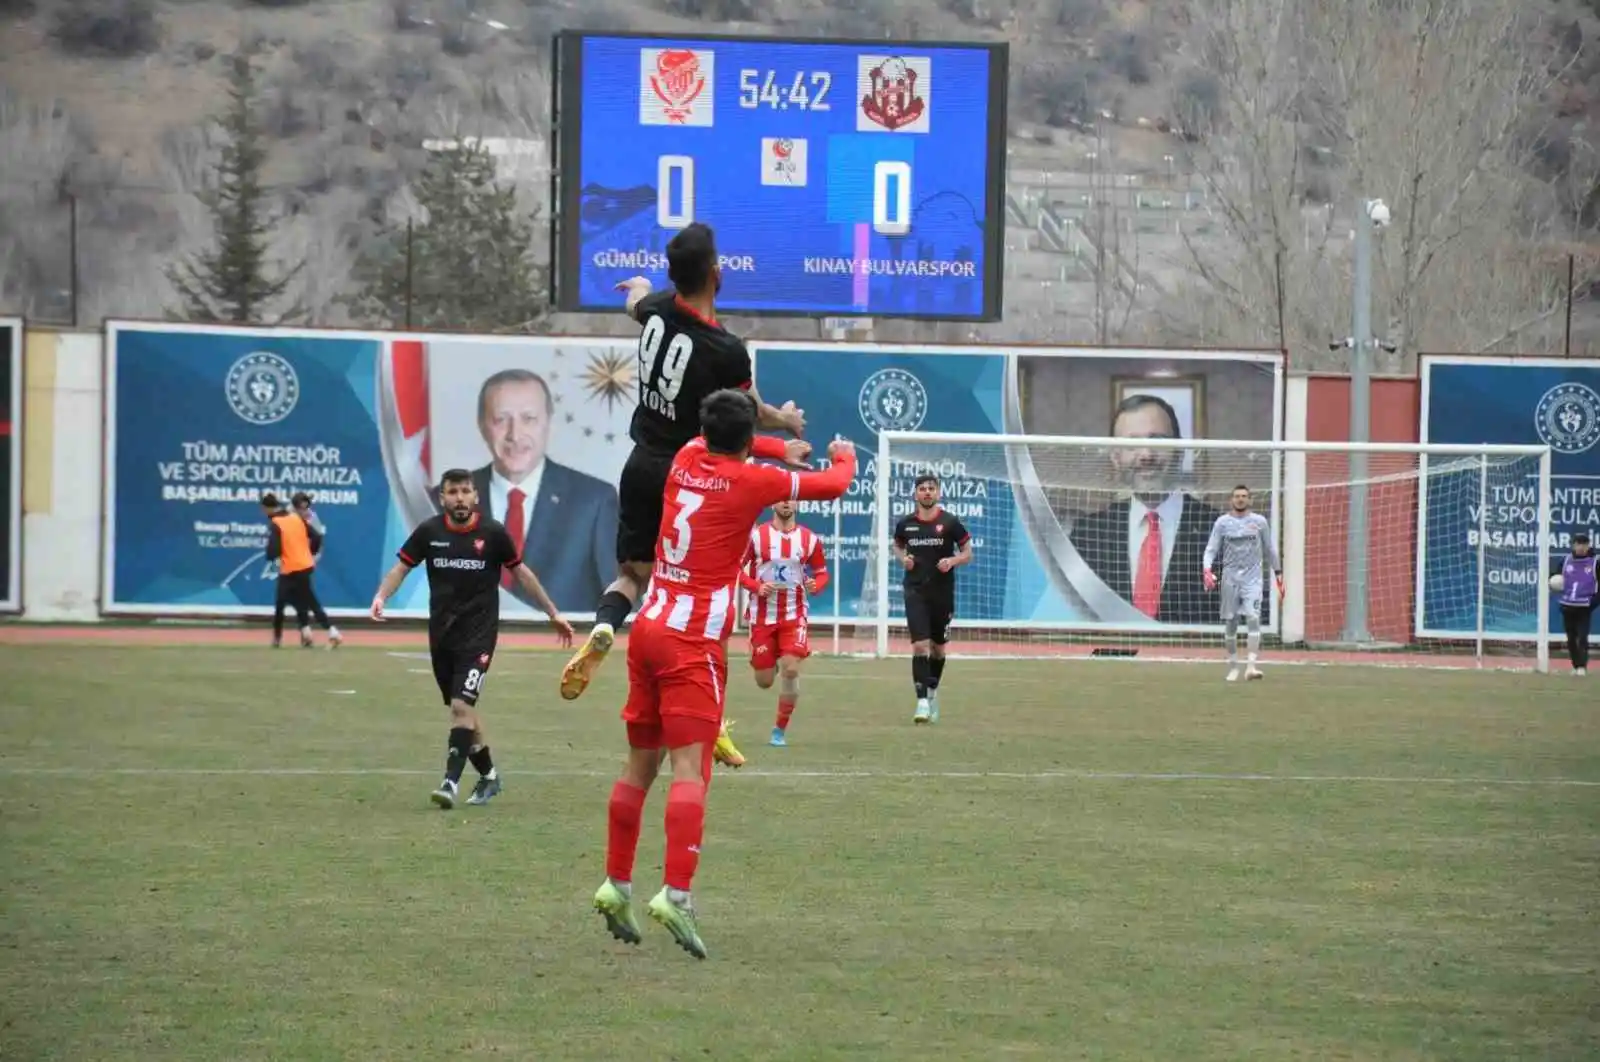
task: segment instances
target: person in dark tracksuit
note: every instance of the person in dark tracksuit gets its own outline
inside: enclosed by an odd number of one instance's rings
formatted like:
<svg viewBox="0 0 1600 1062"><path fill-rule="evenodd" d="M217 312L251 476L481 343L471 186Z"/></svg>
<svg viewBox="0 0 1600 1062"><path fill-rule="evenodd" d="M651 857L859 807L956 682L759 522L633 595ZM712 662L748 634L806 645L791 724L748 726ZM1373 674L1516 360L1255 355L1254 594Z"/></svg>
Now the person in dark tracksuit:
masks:
<svg viewBox="0 0 1600 1062"><path fill-rule="evenodd" d="M1569 656L1575 675L1586 675L1592 617L1600 603L1600 590L1597 586L1596 555L1592 552L1590 538L1586 533L1579 532L1573 536L1571 553L1558 562L1557 574L1562 578L1559 600Z"/></svg>
<svg viewBox="0 0 1600 1062"><path fill-rule="evenodd" d="M329 619L316 596L312 581L318 552L322 544L322 534L300 514L283 507L275 494L267 493L260 501L269 518L269 532L265 556L279 565L273 626L273 647L281 646L285 610L293 606L299 627L302 647L310 648L313 643L308 615L328 632L330 649L342 644L342 635Z"/></svg>

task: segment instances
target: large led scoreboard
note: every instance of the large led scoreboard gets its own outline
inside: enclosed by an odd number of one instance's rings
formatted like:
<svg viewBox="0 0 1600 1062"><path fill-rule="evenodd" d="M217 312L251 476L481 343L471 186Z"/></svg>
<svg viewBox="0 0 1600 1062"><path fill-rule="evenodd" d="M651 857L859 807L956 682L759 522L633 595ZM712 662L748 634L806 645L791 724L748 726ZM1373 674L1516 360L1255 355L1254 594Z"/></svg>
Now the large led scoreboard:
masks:
<svg viewBox="0 0 1600 1062"><path fill-rule="evenodd" d="M665 246L676 231L697 220L714 227L724 266L719 308L742 313L995 320L1001 313L1006 45L715 37L678 38L573 32L556 39L556 216L553 220L556 302L561 311L616 310L615 283L640 273L665 286Z"/></svg>

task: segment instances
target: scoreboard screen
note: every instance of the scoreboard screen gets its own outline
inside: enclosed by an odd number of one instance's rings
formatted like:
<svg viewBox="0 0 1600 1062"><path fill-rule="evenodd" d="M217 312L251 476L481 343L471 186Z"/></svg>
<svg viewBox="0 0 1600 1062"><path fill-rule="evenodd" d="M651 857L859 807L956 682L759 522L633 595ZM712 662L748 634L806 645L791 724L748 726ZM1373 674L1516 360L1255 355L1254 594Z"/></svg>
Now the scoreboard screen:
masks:
<svg viewBox="0 0 1600 1062"><path fill-rule="evenodd" d="M665 245L677 231L697 220L715 229L723 273L718 308L737 313L994 321L1000 317L1007 54L1004 44L936 44L881 41L849 42L743 37L674 38L573 32L556 38L556 170L559 208L553 221L556 305L563 311L617 310L616 282L639 274L666 286Z"/></svg>

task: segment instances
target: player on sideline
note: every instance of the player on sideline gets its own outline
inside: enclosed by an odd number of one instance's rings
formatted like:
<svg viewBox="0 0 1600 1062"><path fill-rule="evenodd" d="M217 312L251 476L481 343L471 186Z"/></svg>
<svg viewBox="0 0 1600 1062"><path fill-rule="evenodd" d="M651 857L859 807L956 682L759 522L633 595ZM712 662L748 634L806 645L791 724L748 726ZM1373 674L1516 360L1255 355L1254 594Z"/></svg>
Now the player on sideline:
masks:
<svg viewBox="0 0 1600 1062"><path fill-rule="evenodd" d="M372 620L383 621L385 603L399 588L412 569L425 564L429 590L429 643L433 673L450 716L445 777L430 799L443 810L453 809L465 764L470 760L480 777L467 801L468 805L487 805L503 788L493 761L477 705L497 645L501 568L511 568L520 586L550 617L563 646L571 646L573 634L533 572L525 564L503 525L477 511L478 499L470 470L452 468L442 475L440 493L443 512L420 523L399 550L397 563L384 575L370 607Z"/></svg>
<svg viewBox="0 0 1600 1062"><path fill-rule="evenodd" d="M892 547L905 572L903 587L906 619L913 652L912 669L916 700L913 722L921 725L939 721L938 691L945 665L945 647L955 606L955 569L972 562L971 536L958 518L940 508L941 486L936 476L924 473L914 483L915 510L895 524Z"/></svg>
<svg viewBox="0 0 1600 1062"><path fill-rule="evenodd" d="M750 594L747 617L750 628L751 661L757 685L765 691L780 681L777 713L769 744L775 747L786 747L786 731L798 702L801 664L809 656L808 633L808 600L828 586L829 577L822 542L812 530L796 524L796 503L787 499L772 507L773 518L751 530L739 581Z"/></svg>
<svg viewBox="0 0 1600 1062"><path fill-rule="evenodd" d="M596 622L582 646L563 669L560 686L563 699L579 698L613 645L616 635L650 578L669 468L680 449L699 434L701 405L711 393L729 387L752 391L752 362L744 343L717 322L714 301L721 287L721 271L712 229L695 222L675 235L667 245L668 276L675 288L653 295L647 278L635 277L616 286L626 293L625 312L642 326L639 341L638 401L629 430L634 445L620 476L617 545L618 575L603 594L596 608ZM759 402L758 429L787 431L798 439L804 428L803 412L788 403L781 410ZM736 767L745 761L725 732L718 739L717 760ZM785 460L803 468L810 446L798 441Z"/></svg>
<svg viewBox="0 0 1600 1062"><path fill-rule="evenodd" d="M1251 511L1252 497L1248 487L1240 484L1231 493L1231 510L1216 519L1203 556L1203 581L1207 591L1216 590L1219 582L1212 567L1219 557L1222 565L1220 615L1225 624L1225 640L1229 669L1225 681L1238 681L1237 642L1238 619L1244 617L1247 629L1247 660L1244 676L1246 680L1260 680L1263 676L1257 666L1261 635L1261 607L1264 583L1264 563L1272 570L1279 595L1283 595L1281 567L1270 524L1264 516Z"/></svg>
<svg viewBox="0 0 1600 1062"><path fill-rule="evenodd" d="M829 445L830 469L803 473L752 463L748 457L778 458L785 447L775 439L755 437L759 404L742 390L722 390L709 395L698 413L703 434L683 447L670 468L651 581L627 646L629 693L623 712L629 748L625 766L609 797L606 879L592 901L614 938L637 945L641 936L632 909L631 885L644 803L661 765L660 748L669 750L671 778L665 813L664 885L647 909L691 955L704 960L708 951L698 931L690 890L701 852L707 790L727 685L726 645L733 625L734 592L751 528L763 509L783 499L836 499L846 492L857 468L852 444L840 440Z"/></svg>

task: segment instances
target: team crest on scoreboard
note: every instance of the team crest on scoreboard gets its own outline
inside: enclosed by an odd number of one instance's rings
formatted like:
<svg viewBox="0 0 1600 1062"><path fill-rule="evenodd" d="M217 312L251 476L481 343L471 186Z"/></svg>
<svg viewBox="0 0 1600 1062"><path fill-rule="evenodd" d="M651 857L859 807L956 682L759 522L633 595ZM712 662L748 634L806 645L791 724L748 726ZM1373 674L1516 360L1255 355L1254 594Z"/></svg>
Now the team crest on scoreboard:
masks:
<svg viewBox="0 0 1600 1062"><path fill-rule="evenodd" d="M673 125L711 128L714 116L714 51L708 50L662 48L640 48L639 122L644 125Z"/></svg>
<svg viewBox="0 0 1600 1062"><path fill-rule="evenodd" d="M808 179L808 140L801 138L762 138L761 145L762 159L761 184L772 186L806 187Z"/></svg>
<svg viewBox="0 0 1600 1062"><path fill-rule="evenodd" d="M925 133L930 131L931 82L931 58L876 55L860 55L858 59L858 84L857 131Z"/></svg>
<svg viewBox="0 0 1600 1062"><path fill-rule="evenodd" d="M1568 381L1553 387L1540 398L1535 413L1535 426L1541 440L1558 453L1573 454L1585 452L1600 442L1600 394L1584 384Z"/></svg>

